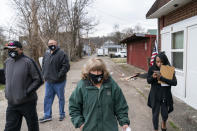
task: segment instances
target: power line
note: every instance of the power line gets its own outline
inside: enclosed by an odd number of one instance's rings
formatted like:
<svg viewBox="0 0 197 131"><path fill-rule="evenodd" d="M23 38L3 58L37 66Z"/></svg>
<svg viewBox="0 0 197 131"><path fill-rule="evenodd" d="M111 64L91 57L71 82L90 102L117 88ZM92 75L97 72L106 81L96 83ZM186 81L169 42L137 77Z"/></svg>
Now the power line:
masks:
<svg viewBox="0 0 197 131"><path fill-rule="evenodd" d="M100 13L101 11L103 16L104 15L112 17L122 22L127 23L132 23L124 18L122 18L118 16L113 15L108 12L95 7L90 7L94 10L96 10L96 12Z"/></svg>

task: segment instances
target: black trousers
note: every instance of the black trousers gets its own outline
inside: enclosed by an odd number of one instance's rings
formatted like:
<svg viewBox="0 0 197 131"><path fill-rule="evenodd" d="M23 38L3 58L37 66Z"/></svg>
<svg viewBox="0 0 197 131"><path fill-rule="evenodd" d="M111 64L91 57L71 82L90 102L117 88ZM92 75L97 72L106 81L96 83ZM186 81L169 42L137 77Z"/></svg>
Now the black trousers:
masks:
<svg viewBox="0 0 197 131"><path fill-rule="evenodd" d="M163 100L159 102L159 101L156 102L154 107L152 109L153 120L152 118L153 122L153 125L155 130L158 130L159 118L160 110L161 112L162 120L166 122L168 118L168 109L167 104L164 98Z"/></svg>
<svg viewBox="0 0 197 131"><path fill-rule="evenodd" d="M9 103L6 112L6 121L5 130L3 131L20 131L21 129L22 120L23 116L25 117L28 128L28 131L39 131L39 129L38 118L36 109L37 103L38 102L35 101L27 103L20 105L10 105Z"/></svg>

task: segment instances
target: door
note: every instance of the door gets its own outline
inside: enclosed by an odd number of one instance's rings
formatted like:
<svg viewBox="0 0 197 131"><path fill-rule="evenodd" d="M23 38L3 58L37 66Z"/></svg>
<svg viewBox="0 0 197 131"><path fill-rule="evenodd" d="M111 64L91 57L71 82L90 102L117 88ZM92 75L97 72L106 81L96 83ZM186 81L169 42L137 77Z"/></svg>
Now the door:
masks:
<svg viewBox="0 0 197 131"><path fill-rule="evenodd" d="M161 35L161 51L165 51L166 54L170 62L171 62L171 34L168 32Z"/></svg>
<svg viewBox="0 0 197 131"><path fill-rule="evenodd" d="M195 108L197 109L197 57L197 36L196 38L197 32L197 25L193 26L188 28L188 35L187 52L187 67L186 84L186 98L189 104Z"/></svg>

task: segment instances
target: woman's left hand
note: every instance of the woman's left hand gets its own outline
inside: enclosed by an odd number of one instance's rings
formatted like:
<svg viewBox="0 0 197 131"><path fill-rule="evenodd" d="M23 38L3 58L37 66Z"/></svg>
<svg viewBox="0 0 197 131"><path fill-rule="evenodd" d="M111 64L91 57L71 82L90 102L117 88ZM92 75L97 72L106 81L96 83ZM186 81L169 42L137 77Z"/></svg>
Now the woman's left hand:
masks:
<svg viewBox="0 0 197 131"><path fill-rule="evenodd" d="M125 130L130 126L126 125L124 125L122 126L123 130L123 131L127 131Z"/></svg>

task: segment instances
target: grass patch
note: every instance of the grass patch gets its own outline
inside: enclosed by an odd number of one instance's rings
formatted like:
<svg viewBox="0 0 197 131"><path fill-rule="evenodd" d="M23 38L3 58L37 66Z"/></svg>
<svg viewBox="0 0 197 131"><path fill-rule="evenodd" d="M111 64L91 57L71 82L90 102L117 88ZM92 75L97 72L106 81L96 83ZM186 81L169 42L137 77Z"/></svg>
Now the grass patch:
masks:
<svg viewBox="0 0 197 131"><path fill-rule="evenodd" d="M3 65L0 61L0 68L3 68Z"/></svg>
<svg viewBox="0 0 197 131"><path fill-rule="evenodd" d="M6 87L4 85L0 85L0 90L2 90Z"/></svg>
<svg viewBox="0 0 197 131"><path fill-rule="evenodd" d="M170 126L176 130L177 131L179 131L179 128L171 121L169 121Z"/></svg>
<svg viewBox="0 0 197 131"><path fill-rule="evenodd" d="M127 59L125 58L112 58L112 61L115 63L127 63Z"/></svg>

